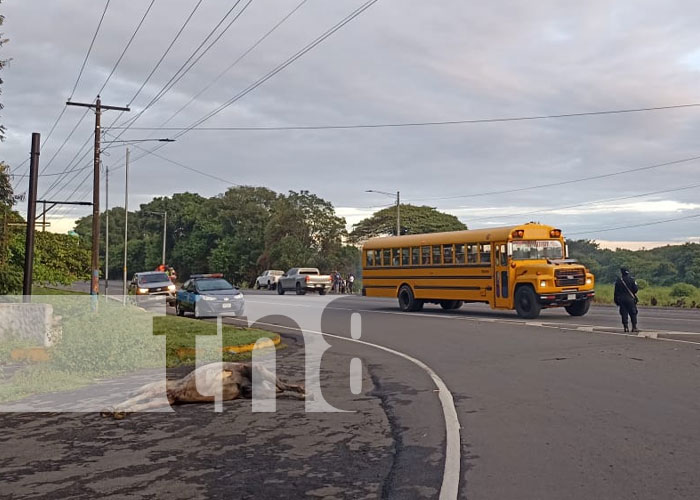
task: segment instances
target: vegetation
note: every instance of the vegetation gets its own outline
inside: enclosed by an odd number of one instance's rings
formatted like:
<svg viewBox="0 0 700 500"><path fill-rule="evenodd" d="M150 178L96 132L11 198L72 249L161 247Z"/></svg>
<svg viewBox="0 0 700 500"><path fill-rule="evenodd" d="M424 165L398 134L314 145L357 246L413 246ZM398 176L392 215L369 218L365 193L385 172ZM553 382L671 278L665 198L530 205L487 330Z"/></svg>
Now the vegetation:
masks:
<svg viewBox="0 0 700 500"><path fill-rule="evenodd" d="M98 315L91 311L89 297L66 296L50 298L56 313L64 318L62 340L49 350L51 358L48 362L20 367L9 379L3 380L0 376L0 401L14 400L34 394L73 389L92 383L96 378L111 377L145 368L169 367L195 364L195 356L191 354L181 356L178 351L194 349L197 335L216 335L217 324L173 316L156 316L136 308L125 309L118 303L100 302ZM253 343L260 338L274 338L275 334L256 329L241 328L229 325L222 325L223 346L235 346ZM0 342L0 363L6 362L12 349L31 346L26 342L9 339ZM223 353L223 361L235 361L249 358L249 354L235 354Z"/></svg>
<svg viewBox="0 0 700 500"><path fill-rule="evenodd" d="M600 249L597 243L586 240L572 241L568 242L570 256L577 259L588 267L596 277L597 284L613 283L620 272L620 267L627 267L636 278L639 284L666 287L684 283L700 288L700 244L692 243L655 248L650 250L633 251L620 249L614 251L606 249Z"/></svg>
<svg viewBox="0 0 700 500"><path fill-rule="evenodd" d="M463 230L468 228L456 216L437 211L434 207L401 204L400 209L401 234L414 234ZM373 237L396 234L396 206L385 208L375 213L370 217L355 225L350 235L351 241L360 242Z"/></svg>

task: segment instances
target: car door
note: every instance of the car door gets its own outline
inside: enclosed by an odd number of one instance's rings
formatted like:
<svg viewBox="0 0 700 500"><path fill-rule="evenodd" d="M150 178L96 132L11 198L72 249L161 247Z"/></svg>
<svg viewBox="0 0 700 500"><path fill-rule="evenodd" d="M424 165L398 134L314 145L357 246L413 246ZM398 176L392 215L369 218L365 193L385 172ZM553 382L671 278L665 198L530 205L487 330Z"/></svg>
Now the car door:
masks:
<svg viewBox="0 0 700 500"><path fill-rule="evenodd" d="M194 312L198 293L196 287L195 281L190 281L186 290L187 292L187 306L188 310Z"/></svg>
<svg viewBox="0 0 700 500"><path fill-rule="evenodd" d="M283 284L283 289L294 289L295 285L294 281L297 270L296 268L291 268L280 280Z"/></svg>

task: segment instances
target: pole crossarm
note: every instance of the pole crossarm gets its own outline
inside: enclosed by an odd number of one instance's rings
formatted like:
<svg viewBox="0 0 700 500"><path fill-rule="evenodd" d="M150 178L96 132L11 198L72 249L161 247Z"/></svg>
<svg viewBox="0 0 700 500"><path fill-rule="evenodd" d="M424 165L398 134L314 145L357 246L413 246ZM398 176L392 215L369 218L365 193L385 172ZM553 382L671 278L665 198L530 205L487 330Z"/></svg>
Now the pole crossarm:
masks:
<svg viewBox="0 0 700 500"><path fill-rule="evenodd" d="M37 220L41 218L53 208L57 205L70 205L91 206L93 202L80 201L82 202L65 201L43 200L37 200L37 203L41 203L51 205L45 209L42 213L37 216L35 220Z"/></svg>
<svg viewBox="0 0 700 500"><path fill-rule="evenodd" d="M131 108L127 107L110 106L104 105L100 105L101 110L113 110L118 111L129 112ZM65 105L73 106L95 108L98 106L96 104L67 101Z"/></svg>

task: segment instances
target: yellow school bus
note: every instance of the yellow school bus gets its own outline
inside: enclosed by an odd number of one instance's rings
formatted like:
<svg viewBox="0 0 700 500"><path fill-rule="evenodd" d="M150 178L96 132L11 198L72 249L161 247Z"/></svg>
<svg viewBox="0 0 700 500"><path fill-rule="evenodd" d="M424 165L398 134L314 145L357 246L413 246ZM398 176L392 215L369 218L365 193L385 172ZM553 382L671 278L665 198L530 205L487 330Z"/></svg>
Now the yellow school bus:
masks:
<svg viewBox="0 0 700 500"><path fill-rule="evenodd" d="M561 230L546 225L529 223L510 227L374 238L367 241L363 247L363 296L398 298L399 308L404 311L419 311L425 303L439 304L445 309L457 309L465 303L488 303L492 309L515 309L520 318L537 318L542 308L564 307L571 316L581 316L587 313L594 296L594 276L582 265L567 257L566 245Z"/></svg>

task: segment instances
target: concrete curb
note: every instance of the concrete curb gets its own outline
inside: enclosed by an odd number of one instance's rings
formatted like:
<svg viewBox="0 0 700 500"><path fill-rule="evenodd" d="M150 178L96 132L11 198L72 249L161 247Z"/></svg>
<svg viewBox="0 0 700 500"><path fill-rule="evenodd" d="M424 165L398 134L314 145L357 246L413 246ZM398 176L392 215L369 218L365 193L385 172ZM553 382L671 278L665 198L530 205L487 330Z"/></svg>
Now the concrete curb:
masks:
<svg viewBox="0 0 700 500"><path fill-rule="evenodd" d="M276 334L275 337L268 339L262 339L255 343L252 343L234 346L226 346L222 347L222 352L229 353L239 354L247 352L251 352L256 348L262 348L275 347L279 345L281 341L281 337ZM181 348L176 351L176 355L181 359L185 357L196 355L196 350L193 348Z"/></svg>

